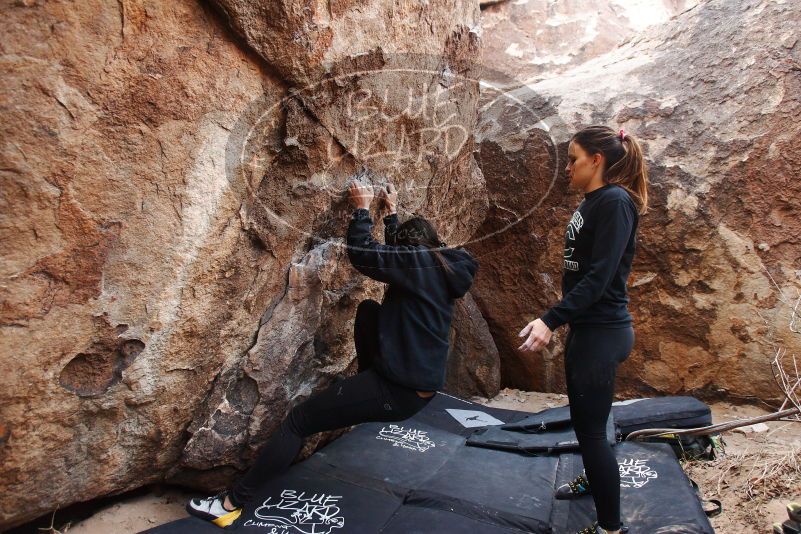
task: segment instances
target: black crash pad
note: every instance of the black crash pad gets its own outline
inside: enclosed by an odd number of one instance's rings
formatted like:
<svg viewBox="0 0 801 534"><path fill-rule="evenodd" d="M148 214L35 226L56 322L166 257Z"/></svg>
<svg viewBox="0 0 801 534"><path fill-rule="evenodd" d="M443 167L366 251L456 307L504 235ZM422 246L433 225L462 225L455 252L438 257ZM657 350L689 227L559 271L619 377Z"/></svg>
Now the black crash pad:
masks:
<svg viewBox="0 0 801 534"><path fill-rule="evenodd" d="M621 442L614 450L618 460L621 477L621 517L632 533L666 534L713 534L714 530L710 524L694 489L669 445L660 443ZM555 500L551 520L554 534L567 534L574 533L597 519L592 498L590 495L573 500ZM579 453L565 453L560 456L556 486L569 482L583 470L583 464Z"/></svg>
<svg viewBox="0 0 801 534"><path fill-rule="evenodd" d="M341 534L353 532L379 532L402 504L402 498L335 478L312 470L301 463L294 466L284 474L269 481L261 488L259 498L232 526L226 529L244 533L283 534ZM145 532L164 534L222 532L223 530L207 522L191 518L187 518L151 529Z"/></svg>
<svg viewBox="0 0 801 534"><path fill-rule="evenodd" d="M684 396L670 396L653 398L637 399L615 402L612 407L616 423L620 432L624 437L630 433L639 430L649 428L694 428L712 425L711 411L708 405L694 397Z"/></svg>
<svg viewBox="0 0 801 534"><path fill-rule="evenodd" d="M691 396L670 396L627 400L613 403L612 412L617 429L624 437L634 431L647 428L694 428L712 424L711 409L703 402ZM566 405L541 411L514 422L501 425L501 429L520 432L537 433L562 429L571 426L569 406Z"/></svg>
<svg viewBox="0 0 801 534"><path fill-rule="evenodd" d="M398 423L368 423L358 426L275 479L265 482L256 501L228 530L246 533L279 534L305 534L434 533L441 534L564 533L581 528L594 513L591 497L572 501L554 501L553 489L581 470L580 456L572 453L546 456L529 456L492 449L466 446L466 439L476 431L475 425L493 419L498 426L526 419L530 413L485 407L439 392L425 409L412 418ZM651 480L637 492L623 491L624 522L647 527L633 532L651 532L650 525L681 520L700 527L686 532L705 532L701 508L668 445L622 443L615 448L620 457L644 458L659 475L658 482ZM148 530L150 534L218 533L222 530L207 522L189 517ZM460 410L458 419L447 410ZM643 523L646 512L653 518Z"/></svg>
<svg viewBox="0 0 801 534"><path fill-rule="evenodd" d="M502 425L502 429L516 432L537 433L562 429L572 426L569 406L561 406L559 407L546 409L526 417L519 421Z"/></svg>
<svg viewBox="0 0 801 534"><path fill-rule="evenodd" d="M555 430L548 430L539 432L504 430L504 426L493 426L477 429L467 440L467 446L490 448L524 453L541 454L547 454L578 450L579 446L575 432L571 426L557 426ZM616 433L614 419L611 411L606 425L607 440L612 445L616 444Z"/></svg>

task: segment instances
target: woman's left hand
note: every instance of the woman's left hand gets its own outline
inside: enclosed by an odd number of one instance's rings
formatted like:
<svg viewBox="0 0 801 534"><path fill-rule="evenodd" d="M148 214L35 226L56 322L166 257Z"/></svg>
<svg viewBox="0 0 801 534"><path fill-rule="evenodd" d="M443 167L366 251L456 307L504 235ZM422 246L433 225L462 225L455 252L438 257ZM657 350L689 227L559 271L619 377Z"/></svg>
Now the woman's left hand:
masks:
<svg viewBox="0 0 801 534"><path fill-rule="evenodd" d="M348 192L349 194L349 200L356 209L369 209L371 203L374 195L372 186L368 185L362 185L354 181L350 184Z"/></svg>
<svg viewBox="0 0 801 534"><path fill-rule="evenodd" d="M540 318L539 318L527 324L525 328L519 333L519 337L528 336L526 340L518 349L527 352L533 352L538 351L547 346L552 336L552 332Z"/></svg>
<svg viewBox="0 0 801 534"><path fill-rule="evenodd" d="M388 215L397 213L397 207L398 193L393 184L388 183L385 187L381 188L379 194L379 198L382 204L382 211Z"/></svg>

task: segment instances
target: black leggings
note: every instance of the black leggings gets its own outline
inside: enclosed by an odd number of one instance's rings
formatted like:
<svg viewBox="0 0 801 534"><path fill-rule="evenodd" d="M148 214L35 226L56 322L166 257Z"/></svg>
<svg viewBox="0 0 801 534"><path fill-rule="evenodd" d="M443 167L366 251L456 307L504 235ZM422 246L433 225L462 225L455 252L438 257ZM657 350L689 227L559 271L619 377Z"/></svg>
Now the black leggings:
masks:
<svg viewBox="0 0 801 534"><path fill-rule="evenodd" d="M260 486L272 477L286 471L302 447L302 439L318 432L333 430L365 422L393 422L407 419L426 406L432 397L422 398L414 390L394 383L379 375L371 366L374 359L380 357L378 350L377 314L380 303L367 299L358 305L354 330L359 370L357 375L338 382L293 408L276 431L260 450L257 460L247 473L233 485L229 497L233 504L238 507L248 504Z"/></svg>
<svg viewBox="0 0 801 534"><path fill-rule="evenodd" d="M565 344L565 372L571 417L579 443L587 478L591 487L600 526L606 530L618 530L620 526L620 481L618 464L614 453L606 437L606 423L613 399L616 367L629 356L634 344L634 331L632 327L613 329L586 327L571 327Z"/></svg>

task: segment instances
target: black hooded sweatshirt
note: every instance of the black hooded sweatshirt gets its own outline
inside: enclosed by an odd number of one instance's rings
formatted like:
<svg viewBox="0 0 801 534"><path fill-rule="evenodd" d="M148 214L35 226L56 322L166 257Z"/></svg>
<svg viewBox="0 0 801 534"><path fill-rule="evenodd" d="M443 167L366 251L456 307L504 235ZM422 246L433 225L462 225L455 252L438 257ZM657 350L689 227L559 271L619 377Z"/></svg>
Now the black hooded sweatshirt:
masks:
<svg viewBox="0 0 801 534"><path fill-rule="evenodd" d="M368 277L387 284L379 316L379 345L381 353L375 361L375 369L386 378L400 385L420 391L436 391L444 386L451 324L455 299L464 296L470 287L478 268L478 262L464 249L442 248L441 253L454 272L449 273L440 265L433 253L425 246L404 246L394 244L398 225L397 214L384 217L386 245L379 244L372 236L373 222L367 209L356 209L352 216L347 233L348 256L353 266Z"/></svg>

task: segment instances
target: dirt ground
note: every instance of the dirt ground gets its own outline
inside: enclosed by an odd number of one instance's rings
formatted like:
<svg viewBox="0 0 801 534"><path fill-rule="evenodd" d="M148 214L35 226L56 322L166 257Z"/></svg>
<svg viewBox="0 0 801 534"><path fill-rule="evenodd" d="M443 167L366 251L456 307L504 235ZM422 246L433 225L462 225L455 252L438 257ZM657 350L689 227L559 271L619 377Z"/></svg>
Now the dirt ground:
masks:
<svg viewBox="0 0 801 534"><path fill-rule="evenodd" d="M766 432L746 434L727 432L723 435L726 446L726 454L713 461L697 461L684 463L685 472L700 485L705 499L718 498L723 504L723 514L710 519L718 534L771 533L771 524L786 519L785 505L792 501L801 502L801 422L769 422ZM173 488L160 494L151 493L120 501L102 508L85 520L61 528L61 533L84 534L134 533L186 516L183 505L193 495ZM566 396L506 389L493 399L476 398L471 400L490 406L535 412L542 409L566 404ZM714 403L712 407L714 423L766 414L766 410L751 406L736 406L725 403Z"/></svg>
<svg viewBox="0 0 801 534"><path fill-rule="evenodd" d="M801 502L801 422L772 421L765 424L770 428L766 432L747 434L728 432L724 434L726 454L712 461L697 461L684 464L685 472L700 485L705 498L722 500L723 514L710 519L718 534L735 534L757 532L772 533L771 524L788 519L786 505L790 502ZM751 406L734 406L724 403L711 404L714 422L719 422L762 415L770 412Z"/></svg>
<svg viewBox="0 0 801 534"><path fill-rule="evenodd" d="M54 534L121 534L136 533L186 516L185 505L188 499L196 495L176 489L170 489L163 493L153 492L134 497L126 498L102 508L88 518L78 522L72 522L64 524L63 520L59 522L60 514L56 512L55 530L37 530L41 533Z"/></svg>

